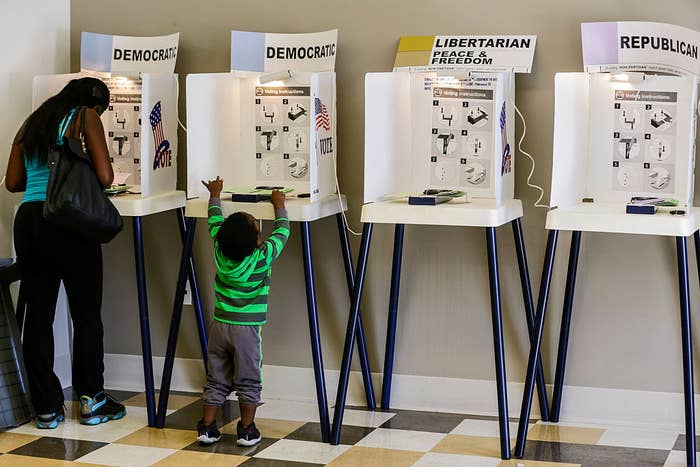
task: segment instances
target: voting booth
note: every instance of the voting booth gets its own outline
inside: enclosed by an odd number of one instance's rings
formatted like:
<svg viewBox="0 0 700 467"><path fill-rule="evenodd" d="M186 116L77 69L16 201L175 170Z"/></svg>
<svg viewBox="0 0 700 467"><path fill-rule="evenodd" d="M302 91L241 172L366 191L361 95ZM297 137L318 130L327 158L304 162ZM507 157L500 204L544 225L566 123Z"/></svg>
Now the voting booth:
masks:
<svg viewBox="0 0 700 467"><path fill-rule="evenodd" d="M589 23L582 25L583 50L586 67L583 73L557 73L555 80L555 118L551 197L551 207L567 208L586 201L595 203L625 205L633 197L673 198L683 207L692 206L698 91L697 33L669 26L675 36L650 36L643 23ZM617 34L617 24L632 31L620 39L619 50L604 47L604 41L612 34ZM667 53L662 56L652 57L655 50Z"/></svg>
<svg viewBox="0 0 700 467"><path fill-rule="evenodd" d="M174 191L177 183L177 117L178 77L173 73L176 62L179 34L159 37L138 37L116 36L83 32L81 38L81 73L37 76L33 84L33 107L37 107L48 98L58 93L70 80L87 76L103 79L110 91L110 105L101 117L115 176L113 190L140 194L144 198Z"/></svg>
<svg viewBox="0 0 700 467"><path fill-rule="evenodd" d="M373 202L388 196L400 194L420 194L429 190L455 190L465 192L469 198L494 199L497 205L514 197L514 124L515 72L530 72L537 36L427 36L423 37L403 37L400 41L393 73L368 73L366 77L365 202Z"/></svg>
<svg viewBox="0 0 700 467"><path fill-rule="evenodd" d="M684 411L672 414L679 424L684 417L686 465L696 466L696 449L691 316L687 238L693 235L696 252L700 251L699 208L693 207L696 126L697 121L700 33L673 25L644 22L605 22L581 24L584 67L583 73L558 73L555 78L554 139L550 209L546 220L547 238L537 311L531 343L515 452L516 457L524 456L535 381L559 231L571 231L571 237L550 417L551 422L559 422L562 406L569 337L573 333L572 318L582 233L589 232L675 237L677 268L670 267L668 283L678 282L684 397ZM670 319L666 314L657 319Z"/></svg>
<svg viewBox="0 0 700 467"><path fill-rule="evenodd" d="M335 163L336 119L335 51L337 40L337 30L312 34L278 34L231 31L231 73L224 73L187 75L188 158L188 198L209 196L199 181L219 174L224 179L226 192L244 193L275 188L309 197L313 202L336 193Z"/></svg>

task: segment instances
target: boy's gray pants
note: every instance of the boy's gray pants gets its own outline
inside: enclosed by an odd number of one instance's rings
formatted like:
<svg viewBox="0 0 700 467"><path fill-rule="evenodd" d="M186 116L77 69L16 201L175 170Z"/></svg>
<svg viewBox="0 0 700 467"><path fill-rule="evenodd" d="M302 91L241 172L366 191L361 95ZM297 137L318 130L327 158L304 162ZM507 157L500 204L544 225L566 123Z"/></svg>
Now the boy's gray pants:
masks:
<svg viewBox="0 0 700 467"><path fill-rule="evenodd" d="M261 405L261 371L262 359L261 326L235 325L213 320L210 327L208 345L208 374L203 396L204 404L212 406L221 406L234 390L240 403L258 406Z"/></svg>

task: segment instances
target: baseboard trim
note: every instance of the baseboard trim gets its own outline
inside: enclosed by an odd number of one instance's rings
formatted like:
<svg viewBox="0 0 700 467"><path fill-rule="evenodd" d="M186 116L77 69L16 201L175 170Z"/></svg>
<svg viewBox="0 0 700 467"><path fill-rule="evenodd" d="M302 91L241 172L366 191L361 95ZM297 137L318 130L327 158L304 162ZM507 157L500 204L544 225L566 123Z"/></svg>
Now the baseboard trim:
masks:
<svg viewBox="0 0 700 467"><path fill-rule="evenodd" d="M684 402L682 393L659 392L571 386L565 386L561 422L596 424L620 424L642 426L666 427L679 430L684 424ZM497 415L497 401L494 381L407 375L395 375L393 383L392 407L399 409L421 410L482 415ZM316 403L313 369L307 368L265 365L263 369L263 398L269 400L277 399ZM144 391L142 359L140 355L105 354L105 385L110 388L135 391ZM177 358L174 365L171 390L200 392L206 379L201 360ZM364 391L360 372L351 372L347 404L361 406L365 404ZM508 383L509 416L518 418L524 385L520 383ZM334 404L339 373L336 369L325 371L329 403ZM161 380L164 358L157 356L153 361L157 389ZM381 374L373 374L374 386L379 400L381 385ZM536 398L533 402L533 417L539 417L539 408Z"/></svg>

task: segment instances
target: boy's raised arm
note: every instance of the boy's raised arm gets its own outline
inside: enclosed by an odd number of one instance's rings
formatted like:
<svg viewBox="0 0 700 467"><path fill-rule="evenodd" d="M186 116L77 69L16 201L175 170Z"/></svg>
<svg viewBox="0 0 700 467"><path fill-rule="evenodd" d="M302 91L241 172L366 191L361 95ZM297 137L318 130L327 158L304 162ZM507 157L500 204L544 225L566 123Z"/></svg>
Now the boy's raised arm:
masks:
<svg viewBox="0 0 700 467"><path fill-rule="evenodd" d="M285 194L279 191L273 191L271 200L275 211L275 219L272 233L264 242L262 248L268 265L278 258L290 234L290 226L285 204Z"/></svg>
<svg viewBox="0 0 700 467"><path fill-rule="evenodd" d="M220 194L223 189L223 179L217 176L216 180L209 180L209 182L202 181L202 182L209 192L210 196L208 210L208 227L211 238L215 238L224 220L221 208Z"/></svg>

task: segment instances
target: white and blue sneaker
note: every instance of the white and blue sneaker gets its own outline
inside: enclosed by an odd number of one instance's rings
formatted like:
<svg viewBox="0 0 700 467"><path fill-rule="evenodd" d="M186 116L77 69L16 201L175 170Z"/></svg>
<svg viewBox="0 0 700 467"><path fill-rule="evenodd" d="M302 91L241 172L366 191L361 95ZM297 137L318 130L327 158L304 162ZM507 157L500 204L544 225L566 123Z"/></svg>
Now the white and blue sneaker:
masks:
<svg viewBox="0 0 700 467"><path fill-rule="evenodd" d="M117 401L111 396L102 391L93 397L83 395L80 398L80 423L84 425L98 425L113 420L117 420L123 418L126 414L126 410L125 406Z"/></svg>

